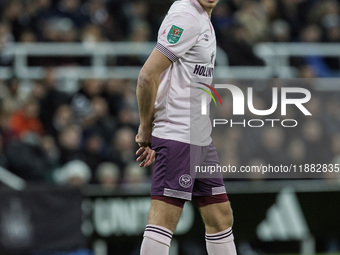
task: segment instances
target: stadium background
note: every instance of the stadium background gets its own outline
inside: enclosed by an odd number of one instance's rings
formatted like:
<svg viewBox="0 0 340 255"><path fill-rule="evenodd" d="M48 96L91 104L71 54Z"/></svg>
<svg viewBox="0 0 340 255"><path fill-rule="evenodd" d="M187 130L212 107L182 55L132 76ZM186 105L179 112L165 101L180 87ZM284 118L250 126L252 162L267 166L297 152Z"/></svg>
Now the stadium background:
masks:
<svg viewBox="0 0 340 255"><path fill-rule="evenodd" d="M138 125L137 103L135 97L136 78L139 70L156 41L158 28L172 1L70 0L0 0L0 151L2 211L0 220L2 249L8 249L4 254L22 253L29 254L56 254L40 250L78 250L69 254L107 254L136 254L142 232L136 232L135 237L128 239L129 235L112 232L109 238L103 238L95 231L89 231L93 215L87 208L102 201L139 198L147 195L152 169L140 169L135 162L136 145L134 139ZM225 160L233 165L268 163L340 163L340 107L338 78L340 74L340 2L333 0L235 0L221 1L212 16L219 48L218 61L215 72L216 79L269 78L322 78L326 81L313 88L313 101L309 106L313 112L313 118L306 120L289 134L279 128L262 129L255 133L248 129L232 129L229 134L229 144L221 149L229 156ZM269 180L258 182L251 180L233 180L227 187L235 208L236 223L240 226L239 235L247 241L237 241L240 254L299 253L308 254L308 247L303 249L297 245L303 238L275 236L269 243L246 235L247 230L237 213L241 214L242 203L250 203L255 199L266 199L258 213L262 221L266 216L266 211L286 186L292 186L299 196L300 203L310 206L302 209L307 219L309 210L314 210L310 220L325 222L309 229L323 234L315 239L314 250L321 252L340 252L338 220L335 215L339 212L338 203L339 193L338 176L332 175L330 179L285 181ZM82 232L87 238L79 241L80 231L69 231L79 238L67 238L71 233L60 230L67 242L62 245L58 236L46 247L38 245L28 237L36 232L26 227L26 236L8 238L4 222L19 225L27 224L27 215L19 212L28 211L46 216L46 223L52 210L58 211L62 203L55 207L29 208L36 203L35 197L45 193L53 195L52 201L72 196L74 204L83 206L81 211L67 206L72 200L63 202L69 210L65 217L78 210L74 223L82 224ZM191 251L185 251L179 237L172 254L202 254L202 244L185 236ZM316 204L329 200L329 204L314 209L307 194L319 199ZM3 245L18 241L22 241L22 248ZM266 98L257 97L259 104L266 104ZM75 195L73 187L80 191L82 196ZM120 251L127 246L131 248L128 253ZM9 221L5 215L16 213ZM97 196L105 199L93 202ZM140 227L146 222L140 217ZM254 209L248 214L258 214ZM67 197L62 191L70 193ZM247 141L248 147L242 146Z"/></svg>

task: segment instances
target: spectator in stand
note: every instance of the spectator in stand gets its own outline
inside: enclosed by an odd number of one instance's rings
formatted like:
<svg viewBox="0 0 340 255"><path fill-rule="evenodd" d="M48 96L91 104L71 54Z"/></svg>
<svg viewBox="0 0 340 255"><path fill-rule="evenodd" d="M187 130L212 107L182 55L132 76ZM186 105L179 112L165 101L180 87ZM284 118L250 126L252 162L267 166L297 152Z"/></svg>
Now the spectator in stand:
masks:
<svg viewBox="0 0 340 255"><path fill-rule="evenodd" d="M232 27L235 23L234 16L233 18L232 13L229 7L226 3L222 2L220 2L218 8L217 7L214 11L214 15L211 18L214 25L214 28L216 32L220 33L225 32Z"/></svg>
<svg viewBox="0 0 340 255"><path fill-rule="evenodd" d="M91 100L99 95L100 97L103 92L103 85L102 81L94 79L89 79L85 81L84 81L81 88L80 89L77 93L72 96L71 103L72 107L75 114L76 120L78 123L85 124L85 126L88 120L90 121L92 117Z"/></svg>
<svg viewBox="0 0 340 255"><path fill-rule="evenodd" d="M8 161L6 155L4 153L4 140L0 132L0 167L2 167L7 168L8 166Z"/></svg>
<svg viewBox="0 0 340 255"><path fill-rule="evenodd" d="M98 26L91 24L91 25L84 26L86 27L82 30L81 37L81 41L87 46L91 46L96 47L95 43L98 43L107 41L107 39L103 37L103 35L102 30Z"/></svg>
<svg viewBox="0 0 340 255"><path fill-rule="evenodd" d="M332 43L340 43L340 18L339 14L333 14L325 17L325 20L323 21L323 25L325 32L325 38L327 42ZM338 72L340 69L339 57L325 57L325 61L326 63L330 68L333 72Z"/></svg>
<svg viewBox="0 0 340 255"><path fill-rule="evenodd" d="M318 77L331 77L334 75L332 71L328 66L326 63L324 58L320 56L316 55L308 56L304 58L305 63L310 66L314 69ZM321 30L320 26L319 26L315 24L311 24L304 27L301 31L300 38L301 42L308 43L316 43L321 41L322 30Z"/></svg>
<svg viewBox="0 0 340 255"><path fill-rule="evenodd" d="M261 0L261 6L266 16L268 21L272 22L278 19L279 17L279 5L278 1L274 0Z"/></svg>
<svg viewBox="0 0 340 255"><path fill-rule="evenodd" d="M322 112L324 127L326 130L327 134L331 136L338 133L339 132L340 122L340 103L339 96L335 94L328 94L326 104L323 111Z"/></svg>
<svg viewBox="0 0 340 255"><path fill-rule="evenodd" d="M134 162L127 165L124 170L124 179L123 184L127 186L127 187L134 188L138 187L138 186L143 184L148 180L147 177L147 172L145 168L141 168L138 163L137 163Z"/></svg>
<svg viewBox="0 0 340 255"><path fill-rule="evenodd" d="M284 153L281 152L284 150L285 145L286 135L282 129L278 127L269 127L264 130L262 130L262 137L263 155L261 155L261 158L266 159L266 161L270 164L275 165L279 165L284 163L288 163L287 158Z"/></svg>
<svg viewBox="0 0 340 255"><path fill-rule="evenodd" d="M251 46L247 40L247 33L245 28L239 24L235 24L229 28L225 28L220 31L216 31L217 37L220 42L220 47L226 52L228 57L229 65L234 66L242 66L246 65L251 66L260 66L264 65L264 61L255 55Z"/></svg>
<svg viewBox="0 0 340 255"><path fill-rule="evenodd" d="M38 134L41 135L44 133L44 129L42 124L39 118L39 103L34 99L29 97L23 105L22 109L14 112L13 113L10 118L10 127L18 136L22 136L23 135L27 132L33 132Z"/></svg>
<svg viewBox="0 0 340 255"><path fill-rule="evenodd" d="M271 26L271 37L274 42L278 42L283 43L292 41L291 40L291 34L289 25L286 21L282 20L277 20L273 22Z"/></svg>
<svg viewBox="0 0 340 255"><path fill-rule="evenodd" d="M13 139L9 142L7 148L6 146L5 154L8 160L8 168L14 173L19 176L28 181L33 181L44 182L49 172L51 165L51 163L46 153L41 146L41 141L42 137L38 133L30 132L25 132L17 139Z"/></svg>
<svg viewBox="0 0 340 255"><path fill-rule="evenodd" d="M40 104L43 99L46 95L47 91L45 86L44 85L41 80L33 80L31 83L31 87L30 96L40 102L38 103Z"/></svg>
<svg viewBox="0 0 340 255"><path fill-rule="evenodd" d="M135 0L137 1L130 1L125 5L125 9L127 17L129 17L129 28L128 26L129 32L127 32L131 35L138 24L145 23L147 20L148 13L149 9L145 1L139 0Z"/></svg>
<svg viewBox="0 0 340 255"><path fill-rule="evenodd" d="M63 104L58 107L53 117L53 118L47 127L46 132L47 134L52 135L56 140L57 138L59 133L63 131L66 127L73 126L71 125L75 124L74 120L74 117L72 109L69 104Z"/></svg>
<svg viewBox="0 0 340 255"><path fill-rule="evenodd" d="M59 134L57 143L60 148L60 163L63 164L75 159L81 159L82 157L81 141L82 137L82 131L81 127L74 125L70 125L72 126L65 127Z"/></svg>
<svg viewBox="0 0 340 255"><path fill-rule="evenodd" d="M137 101L135 99L135 88L133 84L132 84L130 80L124 80L123 101L123 106L119 113L119 121L121 125L125 126L129 126L134 129L137 129L138 127L139 116L138 115Z"/></svg>
<svg viewBox="0 0 340 255"><path fill-rule="evenodd" d="M8 89L5 83L5 81L0 79L0 106L2 106L2 104L1 104L3 99L5 98L8 93ZM0 111L1 109L3 107L0 107Z"/></svg>
<svg viewBox="0 0 340 255"><path fill-rule="evenodd" d="M15 41L18 41L19 38L22 30L24 29L25 25L22 18L24 13L23 10L23 5L21 1L17 0L12 0L14 1L6 1L2 9L2 20L6 21L10 25Z"/></svg>
<svg viewBox="0 0 340 255"><path fill-rule="evenodd" d="M340 157L340 132L339 132L335 134L331 137L331 150L333 156L334 154L334 158Z"/></svg>
<svg viewBox="0 0 340 255"><path fill-rule="evenodd" d="M246 34L245 38L248 43L252 45L258 42L264 41L268 38L269 30L269 24L263 8L259 2L246 0L243 3L242 7L235 15L237 23L245 29L245 34Z"/></svg>
<svg viewBox="0 0 340 255"><path fill-rule="evenodd" d="M302 65L301 67L300 65L299 72L299 78L305 78L309 79L312 78L316 78L317 76L316 72L313 66L309 65Z"/></svg>
<svg viewBox="0 0 340 255"><path fill-rule="evenodd" d="M279 13L280 17L288 23L290 27L292 36L292 39L295 39L299 37L300 30L301 30L304 25L306 25L306 17L309 12L309 10L306 5L308 1L300 0L281 0L283 1L279 1Z"/></svg>
<svg viewBox="0 0 340 255"><path fill-rule="evenodd" d="M47 157L51 167L49 168L52 170L57 167L59 166L60 152L60 150L56 143L55 139L51 136L46 135L42 137L41 143L41 147ZM50 178L50 176L47 176L47 178Z"/></svg>
<svg viewBox="0 0 340 255"><path fill-rule="evenodd" d="M330 162L331 158L331 154L328 146L329 142L328 138L326 135L324 129L319 120L315 119L309 119L303 123L303 125L301 128L301 134L308 149L307 154L308 163L312 163L319 164L326 163Z"/></svg>
<svg viewBox="0 0 340 255"><path fill-rule="evenodd" d="M81 153L81 158L90 168L92 173L94 173L96 168L97 168L100 163L107 160L107 152L105 144L102 137L97 133L90 133L86 135L85 134L83 149Z"/></svg>
<svg viewBox="0 0 340 255"><path fill-rule="evenodd" d="M307 22L310 23L314 23L326 25L329 21L330 18L334 16L338 16L340 13L339 2L335 0L326 0L322 1L314 1L314 4L310 10L307 14Z"/></svg>
<svg viewBox="0 0 340 255"><path fill-rule="evenodd" d="M6 44L13 42L14 40L14 38L11 32L12 32L10 27L8 23L4 22L0 22L0 49L1 49L6 46L8 45Z"/></svg>
<svg viewBox="0 0 340 255"><path fill-rule="evenodd" d="M2 53L5 53L4 48L9 46L15 41L12 30L8 22L3 21L1 22L0 23L0 50L4 52ZM11 64L13 59L13 56L4 54L1 54L0 59L0 66L7 66Z"/></svg>
<svg viewBox="0 0 340 255"><path fill-rule="evenodd" d="M266 176L260 172L257 172L253 171L255 172L245 173L241 175L245 177L245 178L249 178L251 182L252 181L261 181L265 180ZM258 158L254 157L249 160L247 164L249 166L255 166L260 167L268 164L267 163L263 158Z"/></svg>
<svg viewBox="0 0 340 255"><path fill-rule="evenodd" d="M21 33L19 41L23 43L35 43L37 40L37 38L33 31L29 30L26 30Z"/></svg>
<svg viewBox="0 0 340 255"><path fill-rule="evenodd" d="M87 15L92 23L103 27L107 25L110 21L110 17L109 14L108 9L105 5L106 0L89 0L85 2L85 7Z"/></svg>
<svg viewBox="0 0 340 255"><path fill-rule="evenodd" d="M96 183L100 184L102 187L107 188L117 188L120 182L120 172L119 168L116 164L109 162L104 162L99 165L98 166L96 170Z"/></svg>
<svg viewBox="0 0 340 255"><path fill-rule="evenodd" d="M64 17L60 17L56 16L58 17L54 17L47 19L49 20L44 21L43 33L43 37L45 41L50 42L76 42L78 39L78 31L74 23L70 18Z"/></svg>
<svg viewBox="0 0 340 255"><path fill-rule="evenodd" d="M137 148L136 149L136 144L134 140L135 139L135 135L134 131L130 128L126 127L123 127L116 131L114 138L112 142L112 148L111 153L112 161L118 165L120 169L124 169L130 162L134 162L136 157L135 152Z"/></svg>
<svg viewBox="0 0 340 255"><path fill-rule="evenodd" d="M287 146L287 148L286 152L289 158L288 162L292 164L300 165L301 164L309 163L307 159L307 150L306 143L300 138L295 138L291 140Z"/></svg>
<svg viewBox="0 0 340 255"><path fill-rule="evenodd" d="M8 81L7 85L8 87L7 91L3 91L7 94L1 96L3 96L3 100L1 102L1 108L3 112L3 114L11 114L15 111L19 110L23 105L26 99L27 99L27 95L20 90L19 84L19 80L15 78L13 78Z"/></svg>
<svg viewBox="0 0 340 255"><path fill-rule="evenodd" d="M147 22L143 21L134 24L131 30L131 32L129 36L129 40L132 42L147 42L150 40L151 30L150 26Z"/></svg>
<svg viewBox="0 0 340 255"><path fill-rule="evenodd" d="M10 141L17 138L17 136L14 132L10 127L10 116L0 110L0 134L2 137L2 141L4 148L8 145Z"/></svg>
<svg viewBox="0 0 340 255"><path fill-rule="evenodd" d="M148 42L150 39L151 33L151 29L150 24L142 20L137 23L132 23L132 26L130 30L131 30L128 36L129 41L137 43L144 42ZM120 65L141 66L146 60L148 58L145 56L129 56L125 57L119 57L117 61Z"/></svg>
<svg viewBox="0 0 340 255"><path fill-rule="evenodd" d="M86 163L80 160L73 160L67 163L59 169L57 169L54 173L54 178L55 182L62 185L73 186L81 186L85 184L88 184L91 179L91 173L90 169Z"/></svg>
<svg viewBox="0 0 340 255"><path fill-rule="evenodd" d="M55 113L59 106L68 103L69 99L69 96L63 92L59 91L57 88L57 81L55 76L55 72L54 68L47 68L45 72L45 76L43 80L37 82L43 86L42 90L46 91L39 97L40 107L40 118L43 124L46 129L50 129L51 124L53 121L53 117Z"/></svg>
<svg viewBox="0 0 340 255"><path fill-rule="evenodd" d="M104 95L103 95L107 102L110 115L117 121L118 121L119 112L124 108L124 96L122 88L124 88L124 81L117 79L109 79L106 84L104 88Z"/></svg>
<svg viewBox="0 0 340 255"><path fill-rule="evenodd" d="M103 142L107 145L108 141L111 141L116 130L118 125L115 119L110 116L109 114L107 101L102 97L96 97L91 100L91 112L89 115L91 116L87 121L86 129L85 132L96 133L100 135L103 139Z"/></svg>
<svg viewBox="0 0 340 255"><path fill-rule="evenodd" d="M82 12L80 0L60 0L57 6L57 8L54 14L54 16L58 17L67 18L71 20L75 24L77 28L82 28L85 24L89 22L89 20L87 16Z"/></svg>

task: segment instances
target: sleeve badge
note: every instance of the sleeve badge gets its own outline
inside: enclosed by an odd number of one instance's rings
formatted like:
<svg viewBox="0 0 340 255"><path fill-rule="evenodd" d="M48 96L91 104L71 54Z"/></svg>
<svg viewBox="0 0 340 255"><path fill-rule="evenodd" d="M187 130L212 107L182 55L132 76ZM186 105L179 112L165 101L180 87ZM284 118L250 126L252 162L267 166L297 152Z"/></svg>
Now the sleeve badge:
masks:
<svg viewBox="0 0 340 255"><path fill-rule="evenodd" d="M169 32L167 36L167 39L169 43L174 44L178 42L184 30L181 28L174 25L171 26L173 27L171 27Z"/></svg>

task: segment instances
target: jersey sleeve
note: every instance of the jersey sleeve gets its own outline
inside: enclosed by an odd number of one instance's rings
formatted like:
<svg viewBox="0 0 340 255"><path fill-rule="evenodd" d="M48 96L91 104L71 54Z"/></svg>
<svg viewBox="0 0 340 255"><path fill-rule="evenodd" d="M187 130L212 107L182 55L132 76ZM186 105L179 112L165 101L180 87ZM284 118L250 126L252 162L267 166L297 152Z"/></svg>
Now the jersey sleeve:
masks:
<svg viewBox="0 0 340 255"><path fill-rule="evenodd" d="M190 13L173 13L167 15L164 20L159 30L157 43L156 48L157 49L164 54L167 58L173 62L177 61L180 58L194 45L195 45L199 36L201 28L199 21Z"/></svg>

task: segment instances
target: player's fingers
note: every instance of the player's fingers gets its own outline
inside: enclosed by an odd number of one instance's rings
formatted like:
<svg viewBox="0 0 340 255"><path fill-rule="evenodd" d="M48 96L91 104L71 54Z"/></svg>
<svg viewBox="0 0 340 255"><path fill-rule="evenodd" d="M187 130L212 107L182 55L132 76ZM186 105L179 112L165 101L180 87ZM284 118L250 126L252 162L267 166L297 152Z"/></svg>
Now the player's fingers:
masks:
<svg viewBox="0 0 340 255"><path fill-rule="evenodd" d="M151 149L147 148L147 150L142 154L144 154L143 156L143 160L140 165L142 167L146 167L152 164L148 161L150 161L151 154L150 156L151 152Z"/></svg>
<svg viewBox="0 0 340 255"><path fill-rule="evenodd" d="M148 160L144 165L144 167L150 167L148 166L152 165L153 162L150 160Z"/></svg>
<svg viewBox="0 0 340 255"><path fill-rule="evenodd" d="M136 151L136 155L139 155L145 151L145 147L141 147Z"/></svg>
<svg viewBox="0 0 340 255"><path fill-rule="evenodd" d="M141 167L145 167L146 161L146 159L144 159L140 164L139 166Z"/></svg>
<svg viewBox="0 0 340 255"><path fill-rule="evenodd" d="M139 154L139 156L136 160L139 162L145 159L147 155L144 151L140 156Z"/></svg>
<svg viewBox="0 0 340 255"><path fill-rule="evenodd" d="M139 162L145 160L145 158L146 158L148 154L145 152L142 154L136 159L138 163Z"/></svg>
<svg viewBox="0 0 340 255"><path fill-rule="evenodd" d="M144 162L144 167L146 167L150 165L150 152L145 159L144 161L145 163Z"/></svg>
<svg viewBox="0 0 340 255"><path fill-rule="evenodd" d="M152 150L148 147L141 147L144 149L140 151L144 151L143 152L137 159L138 162L142 161L145 162L147 161L149 156L151 152L153 152L153 150Z"/></svg>
<svg viewBox="0 0 340 255"><path fill-rule="evenodd" d="M147 159L143 161L143 167L149 167L153 162L149 159Z"/></svg>
<svg viewBox="0 0 340 255"><path fill-rule="evenodd" d="M147 167L151 165L155 160L155 151L154 151L150 149L150 153L149 151L147 158L142 162L146 162L144 164L144 167Z"/></svg>
<svg viewBox="0 0 340 255"><path fill-rule="evenodd" d="M144 164L143 165L142 167L147 167L151 165L151 164L152 163L148 162L143 161ZM146 163L144 163L144 162L145 162Z"/></svg>

